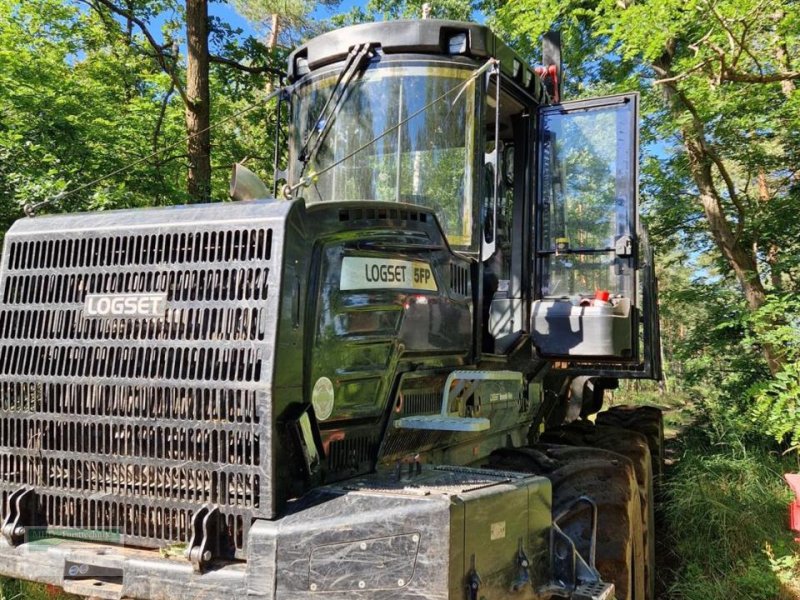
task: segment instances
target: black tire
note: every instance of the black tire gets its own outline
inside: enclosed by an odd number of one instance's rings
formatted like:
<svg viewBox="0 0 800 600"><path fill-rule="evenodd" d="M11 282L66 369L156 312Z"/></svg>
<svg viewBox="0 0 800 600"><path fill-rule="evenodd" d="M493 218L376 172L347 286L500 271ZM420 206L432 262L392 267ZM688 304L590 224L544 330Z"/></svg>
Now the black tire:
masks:
<svg viewBox="0 0 800 600"><path fill-rule="evenodd" d="M593 499L598 509L596 556L596 566L604 580L615 584L617 600L644 600L645 594L643 534L641 516L641 503L634 467L631 461L621 455L594 448L539 444L528 448L496 450L490 457L490 466L494 468L539 474L551 480L553 493L553 515L558 514L574 503L576 499L584 495ZM591 509L585 504L580 504L558 525L572 540L583 557L588 560L591 541Z"/></svg>
<svg viewBox="0 0 800 600"><path fill-rule="evenodd" d="M650 449L652 458L655 487L659 488L663 477L665 457L663 414L660 409L650 406L624 406L612 407L596 415L596 424L610 425L638 432L646 436Z"/></svg>
<svg viewBox="0 0 800 600"><path fill-rule="evenodd" d="M652 464L648 440L644 435L634 431L606 425L595 425L585 420L565 425L557 429L545 432L540 439L544 442L596 448L623 455L631 461L634 467L640 496L642 529L642 542L645 553L645 562L643 569L645 584L645 600L655 600L655 556L656 552L655 537L655 498L654 494Z"/></svg>

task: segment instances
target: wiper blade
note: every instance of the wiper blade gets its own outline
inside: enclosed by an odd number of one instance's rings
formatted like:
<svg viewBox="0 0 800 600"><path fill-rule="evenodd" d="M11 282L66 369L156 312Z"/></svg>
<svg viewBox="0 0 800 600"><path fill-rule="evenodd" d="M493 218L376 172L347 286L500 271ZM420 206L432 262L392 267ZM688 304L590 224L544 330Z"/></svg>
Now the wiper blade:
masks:
<svg viewBox="0 0 800 600"><path fill-rule="evenodd" d="M344 103L345 95L349 85L356 74L363 71L374 54L373 49L374 43L364 43L352 48L329 97L320 112L299 154L299 158L303 163L303 171L314 158L322 145Z"/></svg>

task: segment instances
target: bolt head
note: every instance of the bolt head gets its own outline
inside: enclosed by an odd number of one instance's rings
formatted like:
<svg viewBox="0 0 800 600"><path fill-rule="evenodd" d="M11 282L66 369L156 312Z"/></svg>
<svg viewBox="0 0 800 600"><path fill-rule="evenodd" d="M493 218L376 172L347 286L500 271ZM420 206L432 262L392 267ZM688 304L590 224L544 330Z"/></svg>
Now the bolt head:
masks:
<svg viewBox="0 0 800 600"><path fill-rule="evenodd" d="M358 587L361 589L363 589L367 586L366 585L364 581L359 581L358 583Z"/></svg>
<svg viewBox="0 0 800 600"><path fill-rule="evenodd" d="M210 560L212 559L212 555L211 551L206 550L203 554L201 559L205 562L211 561Z"/></svg>
<svg viewBox="0 0 800 600"><path fill-rule="evenodd" d="M400 578L402 579L398 579L397 583L398 587L402 587L406 584L405 583L404 579Z"/></svg>
<svg viewBox="0 0 800 600"><path fill-rule="evenodd" d="M316 583L311 583L309 587L311 591L316 591L318 587Z"/></svg>

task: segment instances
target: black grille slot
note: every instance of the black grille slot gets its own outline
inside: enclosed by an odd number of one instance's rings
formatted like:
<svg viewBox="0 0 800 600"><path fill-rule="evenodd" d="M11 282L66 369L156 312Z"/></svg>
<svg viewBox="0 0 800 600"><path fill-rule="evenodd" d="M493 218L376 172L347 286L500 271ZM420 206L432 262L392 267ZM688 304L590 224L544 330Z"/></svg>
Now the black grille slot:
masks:
<svg viewBox="0 0 800 600"><path fill-rule="evenodd" d="M403 393L401 403L401 415L415 415L436 414L441 411L442 399L442 394L441 390L430 389L432 390L417 390Z"/></svg>
<svg viewBox="0 0 800 600"><path fill-rule="evenodd" d="M339 212L339 220L343 222L353 220L375 220L408 221L416 221L425 223L428 219L428 213L407 208L383 208L379 209L365 208L354 208L352 209L341 209Z"/></svg>
<svg viewBox="0 0 800 600"><path fill-rule="evenodd" d="M22 415L27 413L72 415L98 417L115 417L151 420L213 421L223 423L258 423L256 392L252 390L178 387L146 387L127 385L24 383L6 381L0 384L0 411Z"/></svg>
<svg viewBox="0 0 800 600"><path fill-rule="evenodd" d="M268 268L228 268L224 269L153 271L132 270L121 272L15 275L8 276L3 296L4 304L83 303L86 295L92 293L132 293L167 292L169 300L185 302L261 300L267 297Z"/></svg>
<svg viewBox="0 0 800 600"><path fill-rule="evenodd" d="M13 243L9 250L9 268L13 270L22 269L39 269L141 265L151 265L164 263L181 264L204 262L219 262L269 260L271 255L272 229L237 229L225 231L207 231L125 236L87 237L76 239L48 239Z"/></svg>
<svg viewBox="0 0 800 600"><path fill-rule="evenodd" d="M469 269L463 266L451 263L450 268L450 287L453 292L463 296L471 296L470 272Z"/></svg>
<svg viewBox="0 0 800 600"><path fill-rule="evenodd" d="M0 376L83 377L125 379L147 379L216 382L258 382L261 364L260 349L235 348L155 346L151 345L137 346L122 345L108 346L41 345L31 346L14 345L0 347Z"/></svg>
<svg viewBox="0 0 800 600"><path fill-rule="evenodd" d="M178 225L146 228L116 235L81 232L68 239L59 235L9 236L4 257L0 314L0 496L3 512L9 494L22 486L33 486L48 526L89 530L112 529L127 544L153 548L189 541L192 513L206 503L219 506L238 557L244 557L248 527L254 517L271 516L270 483L268 479L268 408L266 404L275 310L273 228L258 225L199 230L183 222ZM167 294L163 318L94 317L83 314L87 294L159 294Z"/></svg>
<svg viewBox="0 0 800 600"><path fill-rule="evenodd" d="M267 312L258 307L214 308L189 307L185 308L167 309L163 319L107 319L85 318L81 309L31 310L7 310L0 313L0 338L6 340L42 339L47 340L148 340L156 341L212 339L222 341L242 341L263 340Z"/></svg>
<svg viewBox="0 0 800 600"><path fill-rule="evenodd" d="M365 462L372 461L377 444L377 440L373 434L355 434L344 439L331 441L328 452L327 462L329 470L333 472L339 472L358 471Z"/></svg>

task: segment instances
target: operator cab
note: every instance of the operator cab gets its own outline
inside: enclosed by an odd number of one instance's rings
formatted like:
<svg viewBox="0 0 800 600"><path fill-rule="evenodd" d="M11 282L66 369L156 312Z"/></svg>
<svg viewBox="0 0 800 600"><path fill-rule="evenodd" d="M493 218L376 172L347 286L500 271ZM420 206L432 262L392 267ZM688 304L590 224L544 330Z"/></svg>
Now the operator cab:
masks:
<svg viewBox="0 0 800 600"><path fill-rule="evenodd" d="M295 51L290 58L292 119L288 183L307 203L330 202L399 203L432 208L453 252L472 263L476 356L514 352L524 338L530 338L536 357L559 362L576 372L649 377L657 375L657 319L655 315L655 281L644 253L637 216L638 96L630 95L556 104L541 77L482 25L447 21L427 20L363 24L322 35Z"/></svg>

